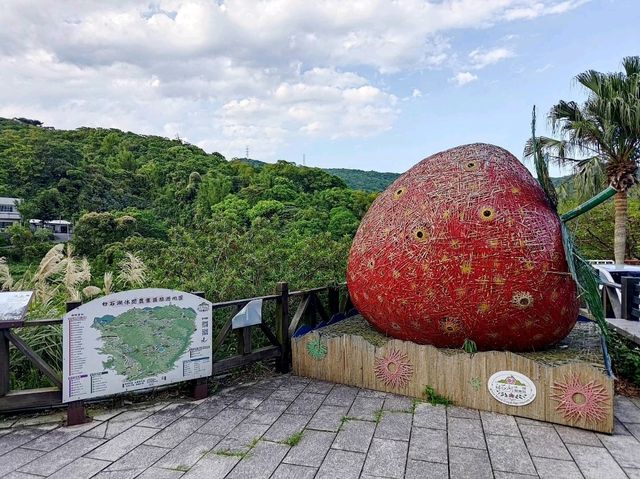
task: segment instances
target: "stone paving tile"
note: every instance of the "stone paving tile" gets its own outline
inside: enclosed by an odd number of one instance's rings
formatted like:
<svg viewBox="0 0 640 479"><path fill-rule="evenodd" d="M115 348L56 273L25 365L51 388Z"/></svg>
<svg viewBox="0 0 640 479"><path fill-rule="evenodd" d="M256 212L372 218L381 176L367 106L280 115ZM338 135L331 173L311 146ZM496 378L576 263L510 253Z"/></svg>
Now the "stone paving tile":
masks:
<svg viewBox="0 0 640 479"><path fill-rule="evenodd" d="M409 458L429 462L444 463L445 465L448 461L447 433L443 430L423 428L415 427L412 431L409 450Z"/></svg>
<svg viewBox="0 0 640 479"><path fill-rule="evenodd" d="M598 434L600 440L617 461L620 466L628 468L640 468L640 442L633 436L611 436L603 434Z"/></svg>
<svg viewBox="0 0 640 479"><path fill-rule="evenodd" d="M456 447L451 447L449 453L449 462L450 474L452 478L461 479L492 479L493 477L491 465L488 454L486 450L475 449Z"/></svg>
<svg viewBox="0 0 640 479"><path fill-rule="evenodd" d="M301 440L295 447L291 448L283 462L292 464L316 467L320 466L336 435L330 432L310 430L305 430Z"/></svg>
<svg viewBox="0 0 640 479"><path fill-rule="evenodd" d="M486 440L493 469L508 472L534 475L536 470L522 437L502 436L492 435L486 434Z"/></svg>
<svg viewBox="0 0 640 479"><path fill-rule="evenodd" d="M299 394L295 400L291 403L286 412L290 414L307 414L311 415L315 413L327 396L320 394L303 392Z"/></svg>
<svg viewBox="0 0 640 479"><path fill-rule="evenodd" d="M251 411L245 409L231 408L226 408L217 415L203 425L197 432L219 436L223 436L229 433L234 427L245 419L251 412Z"/></svg>
<svg viewBox="0 0 640 479"><path fill-rule="evenodd" d="M380 476L399 479L403 477L407 458L407 443L404 441L398 441L374 438L372 442L364 464L363 473L375 476Z"/></svg>
<svg viewBox="0 0 640 479"><path fill-rule="evenodd" d="M135 479L177 479L181 478L184 474L184 472L175 470L162 469L157 467L151 467Z"/></svg>
<svg viewBox="0 0 640 479"><path fill-rule="evenodd" d="M352 418L364 420L374 420L377 412L381 410L384 402L384 398L360 396L358 395L354 401L347 415Z"/></svg>
<svg viewBox="0 0 640 479"><path fill-rule="evenodd" d="M115 472L121 472L125 471L129 474L133 473L132 478L143 472L163 457L169 452L167 449L142 444L122 457L100 473L105 474Z"/></svg>
<svg viewBox="0 0 640 479"><path fill-rule="evenodd" d="M92 477L110 464L110 462L101 460L83 457L80 457L72 462L49 477L51 479L84 479Z"/></svg>
<svg viewBox="0 0 640 479"><path fill-rule="evenodd" d="M631 433L627 430L626 426L621 423L618 419L614 417L614 429L613 434L616 435L630 435Z"/></svg>
<svg viewBox="0 0 640 479"><path fill-rule="evenodd" d="M596 447L568 444L567 446L585 479L613 479L624 478L625 474L608 451L602 447Z"/></svg>
<svg viewBox="0 0 640 479"><path fill-rule="evenodd" d="M367 452L376 427L376 423L369 421L353 420L349 420L344 422L333 443L332 448L356 452Z"/></svg>
<svg viewBox="0 0 640 479"><path fill-rule="evenodd" d="M345 406L350 407L355 399L358 393L358 389L354 387L342 385L336 385L327 396L323 403L325 405L341 406Z"/></svg>
<svg viewBox="0 0 640 479"><path fill-rule="evenodd" d="M408 458L405 475L405 479L422 479L426 478L433 479L448 479L449 477L448 465L446 464L437 463L420 461Z"/></svg>
<svg viewBox="0 0 640 479"><path fill-rule="evenodd" d="M374 437L385 439L389 439L409 441L412 425L412 414L400 412L387 412L384 413L375 430Z"/></svg>
<svg viewBox="0 0 640 479"><path fill-rule="evenodd" d="M264 433L269 429L269 425L250 423L245 421L237 426L226 436L224 440L235 440L238 444L245 445L249 444L253 441L263 436Z"/></svg>
<svg viewBox="0 0 640 479"><path fill-rule="evenodd" d="M310 416L304 415L283 414L279 418L267 431L264 435L263 439L276 442L284 441L293 434L302 431L310 420Z"/></svg>
<svg viewBox="0 0 640 479"><path fill-rule="evenodd" d="M521 426L530 426L549 427L553 427L553 424L541 421L520 417L515 417L516 422Z"/></svg>
<svg viewBox="0 0 640 479"><path fill-rule="evenodd" d="M311 381L305 388L304 392L309 393L315 393L322 394L326 395L330 393L333 388L335 384L330 382L320 381Z"/></svg>
<svg viewBox="0 0 640 479"><path fill-rule="evenodd" d="M61 427L54 429L23 445L24 448L35 449L48 452L68 442L78 436L100 425L97 421L93 421L87 423L69 427Z"/></svg>
<svg viewBox="0 0 640 479"><path fill-rule="evenodd" d="M115 461L144 442L159 431L157 429L135 426L126 430L119 435L108 441L89 453L86 457L109 461Z"/></svg>
<svg viewBox="0 0 640 479"><path fill-rule="evenodd" d="M385 399L383 406L383 410L387 411L402 412L412 412L413 408L413 399L409 397L389 394Z"/></svg>
<svg viewBox="0 0 640 479"><path fill-rule="evenodd" d="M241 460L227 477L230 479L268 479L276 469L289 450L290 449L287 445L261 441L251 450L250 454Z"/></svg>
<svg viewBox="0 0 640 479"><path fill-rule="evenodd" d="M342 418L346 416L349 408L344 406L340 406L322 405L313 416L306 427L310 429L321 430L333 432L337 432L342 423Z"/></svg>
<svg viewBox="0 0 640 479"><path fill-rule="evenodd" d="M15 448L0 458L0 477L3 477L13 471L20 468L43 455L44 452L36 450L17 448Z"/></svg>
<svg viewBox="0 0 640 479"><path fill-rule="evenodd" d="M0 430L12 428L15 423L18 420L16 419L0 419Z"/></svg>
<svg viewBox="0 0 640 479"><path fill-rule="evenodd" d="M602 444L595 433L593 432L561 425L553 425L565 444L578 444L598 447L602 447Z"/></svg>
<svg viewBox="0 0 640 479"><path fill-rule="evenodd" d="M416 405L414 413L413 425L419 427L438 429L447 429L447 423L446 408L443 406L436 406L426 403L420 403Z"/></svg>
<svg viewBox="0 0 640 479"><path fill-rule="evenodd" d="M526 475L522 474L512 473L501 471L494 471L494 478L497 479L537 479L540 477L537 475ZM560 479L558 476L554 479Z"/></svg>
<svg viewBox="0 0 640 479"><path fill-rule="evenodd" d="M275 391L269 396L269 399L292 402L297 398L299 394L303 391L306 386L304 385L286 385Z"/></svg>
<svg viewBox="0 0 640 479"><path fill-rule="evenodd" d="M181 477L185 479L223 479L236 465L240 461L240 457L230 456L225 456L212 453L208 453L187 472Z"/></svg>
<svg viewBox="0 0 640 479"><path fill-rule="evenodd" d="M640 479L640 469L632 469L628 468L623 471L628 475L630 479Z"/></svg>
<svg viewBox="0 0 640 479"><path fill-rule="evenodd" d="M227 405L221 398L217 396L213 396L206 399L200 404L196 407L187 412L184 417L196 417L206 419L211 419L223 410Z"/></svg>
<svg viewBox="0 0 640 479"><path fill-rule="evenodd" d="M480 419L480 415L478 410L475 410L463 407L455 406L448 406L447 409L447 413L449 417L463 418L468 419Z"/></svg>
<svg viewBox="0 0 640 479"><path fill-rule="evenodd" d="M640 423L640 408L633 402L628 398L620 396L616 396L614 399L614 414L616 418L625 424L630 423Z"/></svg>
<svg viewBox="0 0 640 479"><path fill-rule="evenodd" d="M486 449L485 441L481 423L479 419L470 419L455 417L448 417L448 437L450 446L482 449Z"/></svg>
<svg viewBox="0 0 640 479"><path fill-rule="evenodd" d="M167 452L159 461L155 463L155 467L160 467L168 469L177 469L190 468L200 460L204 455L210 451L223 439L219 436L215 436L196 432L187 438L175 448Z"/></svg>
<svg viewBox="0 0 640 479"><path fill-rule="evenodd" d="M365 389L359 389L358 394L357 392L357 397L364 397L375 398L384 399L387 397L387 393L385 392L373 390Z"/></svg>
<svg viewBox="0 0 640 479"><path fill-rule="evenodd" d="M189 403L175 403L169 405L138 423L139 426L159 428L164 428L196 407Z"/></svg>
<svg viewBox="0 0 640 479"><path fill-rule="evenodd" d="M520 429L530 454L534 456L565 460L571 460L571 457L560 437L553 427L541 427L537 426L521 425Z"/></svg>
<svg viewBox="0 0 640 479"><path fill-rule="evenodd" d="M295 465L283 463L279 465L279 466L271 477L271 479L313 479L316 473L317 469L311 467Z"/></svg>
<svg viewBox="0 0 640 479"><path fill-rule="evenodd" d="M30 442L47 432L46 430L39 428L17 428L11 432L0 437L0 456L14 449Z"/></svg>
<svg viewBox="0 0 640 479"><path fill-rule="evenodd" d="M82 434L84 436L90 437L110 439L115 437L151 415L151 411L139 410L133 410L120 413L106 422Z"/></svg>
<svg viewBox="0 0 640 479"><path fill-rule="evenodd" d="M483 429L485 434L502 435L518 437L521 437L519 429L514 417L507 415L484 411L480 411Z"/></svg>
<svg viewBox="0 0 640 479"><path fill-rule="evenodd" d="M49 452L40 457L38 461L35 461L20 468L21 472L47 476L52 474L78 458L90 452L105 442L105 440L80 436Z"/></svg>
<svg viewBox="0 0 640 479"><path fill-rule="evenodd" d="M359 478L366 456L366 454L334 449L331 449L327 454L316 476L316 479L355 479Z"/></svg>
<svg viewBox="0 0 640 479"><path fill-rule="evenodd" d="M63 423L66 419L66 412L62 411L46 414L40 414L33 416L28 416L22 417L16 420L13 427L26 426L31 426L49 424L54 424L59 425Z"/></svg>
<svg viewBox="0 0 640 479"><path fill-rule="evenodd" d="M232 406L243 409L250 409L252 410L257 408L265 399L265 397L253 396L246 396L248 397L243 397L236 401Z"/></svg>
<svg viewBox="0 0 640 479"><path fill-rule="evenodd" d="M630 433L632 435L638 440L640 441L640 424L631 424L631 423L626 425L626 428Z"/></svg>
<svg viewBox="0 0 640 479"><path fill-rule="evenodd" d="M3 477L3 479L40 479L43 477L41 476L40 476L24 473L18 471L14 471Z"/></svg>
<svg viewBox="0 0 640 479"><path fill-rule="evenodd" d="M279 418L289 405L289 402L267 399L259 406L247 417L246 421L261 424L271 425Z"/></svg>
<svg viewBox="0 0 640 479"><path fill-rule="evenodd" d="M169 448L175 447L194 432L206 423L206 419L196 418L180 418L168 426L163 429L148 440L146 442L147 445Z"/></svg>
<svg viewBox="0 0 640 479"><path fill-rule="evenodd" d="M572 461L567 461L538 457L534 457L533 460L535 464L538 474L541 479L556 479L560 478L565 479L582 479L583 477L576 464Z"/></svg>

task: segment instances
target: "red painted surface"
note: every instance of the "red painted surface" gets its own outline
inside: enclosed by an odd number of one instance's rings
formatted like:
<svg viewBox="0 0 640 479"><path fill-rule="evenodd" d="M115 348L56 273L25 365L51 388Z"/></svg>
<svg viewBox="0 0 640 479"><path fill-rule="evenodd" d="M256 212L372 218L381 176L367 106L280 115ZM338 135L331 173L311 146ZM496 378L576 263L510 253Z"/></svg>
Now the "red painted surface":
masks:
<svg viewBox="0 0 640 479"><path fill-rule="evenodd" d="M376 329L395 338L443 347L460 347L466 338L474 340L480 349L503 349L516 351L542 348L564 338L575 324L578 311L575 284L569 275L563 249L559 217L548 204L541 188L526 168L509 152L493 145L471 144L441 152L422 161L400 177L378 197L365 216L355 236L348 261L347 280L352 300L360 312Z"/></svg>

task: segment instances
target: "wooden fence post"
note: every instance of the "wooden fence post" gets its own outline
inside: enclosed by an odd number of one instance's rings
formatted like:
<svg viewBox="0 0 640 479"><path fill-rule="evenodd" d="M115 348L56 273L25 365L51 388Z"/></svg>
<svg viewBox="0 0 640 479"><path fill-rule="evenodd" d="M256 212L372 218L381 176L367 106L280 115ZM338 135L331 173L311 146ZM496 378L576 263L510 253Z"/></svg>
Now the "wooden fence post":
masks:
<svg viewBox="0 0 640 479"><path fill-rule="evenodd" d="M192 379L191 386L191 397L195 400L200 400L206 398L208 395L208 379L207 377ZM192 294L205 299L205 292L193 292ZM211 354L211 363L213 368L213 359L214 353L212 349ZM213 329L213 323L208 327ZM213 311L212 313L212 323L213 321Z"/></svg>
<svg viewBox="0 0 640 479"><path fill-rule="evenodd" d="M276 359L276 371L283 373L287 373L290 369L290 354L291 348L289 335L288 331L289 327L289 288L287 282L279 282L276 286L276 294L281 295L276 300L276 337L281 346L281 356Z"/></svg>
<svg viewBox="0 0 640 479"><path fill-rule="evenodd" d="M0 397L5 396L10 390L10 365L9 342L7 337L2 329L0 329Z"/></svg>
<svg viewBox="0 0 640 479"><path fill-rule="evenodd" d="M632 277L622 277L621 280L622 291L621 308L621 317L628 320L638 320L640 315L639 307L640 303L640 298L637 289L640 284L640 279Z"/></svg>
<svg viewBox="0 0 640 479"><path fill-rule="evenodd" d="M72 401L67 404L67 426L71 426L81 424L87 422L87 418L86 413L84 402L81 400L77 401ZM69 312L78 307L82 304L81 301L72 301L66 303L66 311Z"/></svg>

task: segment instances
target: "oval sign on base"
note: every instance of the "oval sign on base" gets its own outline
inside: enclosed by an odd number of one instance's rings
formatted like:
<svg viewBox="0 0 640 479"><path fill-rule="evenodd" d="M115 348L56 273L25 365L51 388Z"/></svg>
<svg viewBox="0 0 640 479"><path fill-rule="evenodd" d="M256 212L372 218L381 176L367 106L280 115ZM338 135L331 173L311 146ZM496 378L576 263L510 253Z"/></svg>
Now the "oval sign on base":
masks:
<svg viewBox="0 0 640 479"><path fill-rule="evenodd" d="M523 406L532 402L536 396L536 387L532 380L523 374L513 371L498 371L489 378L487 386L491 395L497 400L502 403L513 406Z"/></svg>

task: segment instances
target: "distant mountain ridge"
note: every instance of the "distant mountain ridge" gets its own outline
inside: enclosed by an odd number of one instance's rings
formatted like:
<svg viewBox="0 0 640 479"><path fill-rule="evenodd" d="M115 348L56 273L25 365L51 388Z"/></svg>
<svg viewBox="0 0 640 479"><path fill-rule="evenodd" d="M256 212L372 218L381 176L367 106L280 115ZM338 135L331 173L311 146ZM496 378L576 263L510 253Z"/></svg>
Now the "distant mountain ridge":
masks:
<svg viewBox="0 0 640 479"><path fill-rule="evenodd" d="M354 189L372 192L379 192L383 191L403 173L381 172L370 170L367 171L358 169L334 168L321 168L326 172L338 177L344 181L349 188ZM267 163L258 160L243 158L235 158L235 159L259 168ZM552 178L553 184L557 187L571 176Z"/></svg>

